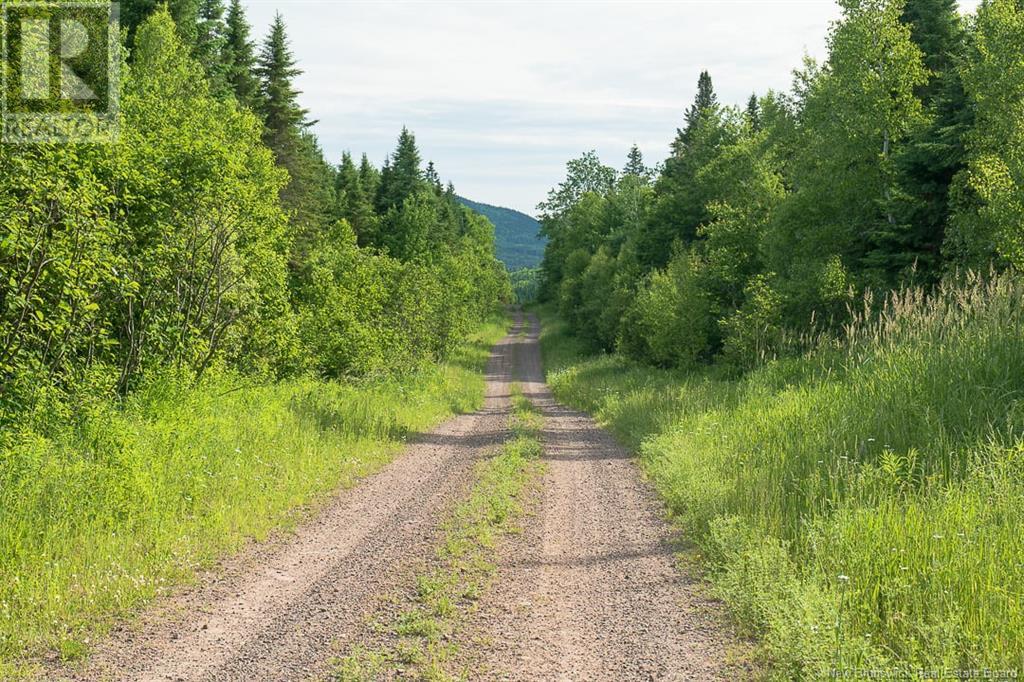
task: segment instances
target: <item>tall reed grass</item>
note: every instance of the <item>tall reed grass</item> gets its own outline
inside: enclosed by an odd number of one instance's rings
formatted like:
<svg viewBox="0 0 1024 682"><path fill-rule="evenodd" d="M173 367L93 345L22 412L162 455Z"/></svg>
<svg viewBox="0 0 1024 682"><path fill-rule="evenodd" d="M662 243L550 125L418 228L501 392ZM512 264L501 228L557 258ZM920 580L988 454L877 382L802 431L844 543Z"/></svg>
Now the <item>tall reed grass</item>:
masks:
<svg viewBox="0 0 1024 682"><path fill-rule="evenodd" d="M618 357L583 358L558 322L548 318L543 340L550 381L559 399L591 411L635 448L675 516L702 549L717 590L756 636L781 679L822 679L835 671L876 670L913 674L994 669L1024 671L1024 382L1024 281L1016 274L988 278L969 276L929 293L910 289L864 309L839 338L800 358L773 361L737 380L715 371L685 375L630 365Z"/></svg>
<svg viewBox="0 0 1024 682"><path fill-rule="evenodd" d="M450 414L478 409L483 397L483 371L490 346L505 333L505 321L496 319L480 330L446 365L429 367L405 377L348 383L298 379L272 384L254 384L230 375L213 376L196 388L170 377L152 380L120 405L101 402L77 405L74 418L62 428L41 433L29 428L5 436L0 452L0 679L25 668L19 661L55 650L67 658L83 655L102 628L146 600L193 575L196 569L238 548L251 538L262 539L275 529L290 526L330 491L347 486L383 465L398 452L407 434L431 428Z"/></svg>

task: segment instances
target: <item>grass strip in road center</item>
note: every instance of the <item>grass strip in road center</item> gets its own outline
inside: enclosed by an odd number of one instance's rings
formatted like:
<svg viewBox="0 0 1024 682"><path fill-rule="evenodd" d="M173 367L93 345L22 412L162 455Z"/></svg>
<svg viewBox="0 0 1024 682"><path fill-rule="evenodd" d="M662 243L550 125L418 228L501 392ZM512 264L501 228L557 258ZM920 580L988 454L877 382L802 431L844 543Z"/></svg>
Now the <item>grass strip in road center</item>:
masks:
<svg viewBox="0 0 1024 682"><path fill-rule="evenodd" d="M467 498L458 505L443 527L442 539L431 567L417 577L414 593L400 611L387 622L378 624L385 634L378 646L358 646L336 664L336 679L343 681L372 680L397 677L428 680L445 680L454 678L450 670L457 648L455 635L469 610L473 609L495 570L496 541L504 535L517 532L516 521L523 512L523 497L530 484L538 479L543 467L540 457L542 450L540 434L544 419L518 387L513 385L513 412L510 423L511 437L496 454L477 465L474 484Z"/></svg>

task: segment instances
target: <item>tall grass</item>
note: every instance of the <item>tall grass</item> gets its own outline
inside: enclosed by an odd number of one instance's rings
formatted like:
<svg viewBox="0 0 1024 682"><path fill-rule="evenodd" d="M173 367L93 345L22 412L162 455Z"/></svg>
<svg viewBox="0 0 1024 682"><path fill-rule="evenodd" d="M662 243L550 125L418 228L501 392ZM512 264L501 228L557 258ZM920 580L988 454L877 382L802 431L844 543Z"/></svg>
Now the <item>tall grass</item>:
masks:
<svg viewBox="0 0 1024 682"><path fill-rule="evenodd" d="M918 290L895 294L875 313L860 314L841 339L799 359L775 361L737 380L714 373L683 375L633 366L615 357L580 359L559 324L549 322L543 340L550 381L560 399L592 411L634 447L677 518L703 549L716 587L750 631L759 636L781 679L820 679L835 670L870 669L921 674L921 670L1017 669L1024 675L1024 470L1024 282L1013 274L986 280L974 276L926 296Z"/></svg>
<svg viewBox="0 0 1024 682"><path fill-rule="evenodd" d="M78 404L74 418L64 427L43 435L30 429L8 435L0 452L0 677L14 672L16 661L55 649L67 658L82 655L104 625L170 586L191 576L196 568L240 547L248 538L264 539L271 530L293 524L308 506L340 486L348 486L393 458L408 433L429 429L450 414L478 409L483 397L483 370L490 346L505 333L505 321L496 319L480 330L446 365L430 367L402 378L346 383L298 379L272 384L253 384L229 375L214 376L196 388L170 378L153 380L122 404Z"/></svg>

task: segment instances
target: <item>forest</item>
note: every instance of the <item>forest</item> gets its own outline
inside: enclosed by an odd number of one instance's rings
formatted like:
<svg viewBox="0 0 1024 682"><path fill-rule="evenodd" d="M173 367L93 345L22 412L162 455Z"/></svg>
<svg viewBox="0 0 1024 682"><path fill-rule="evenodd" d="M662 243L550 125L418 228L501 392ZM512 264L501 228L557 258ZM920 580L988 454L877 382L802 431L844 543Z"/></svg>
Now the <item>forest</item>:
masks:
<svg viewBox="0 0 1024 682"><path fill-rule="evenodd" d="M649 168L635 147L619 172L590 152L568 163L565 179L540 207L547 242L539 296L547 302L546 364L556 397L596 414L637 451L676 518L697 542L716 588L782 679L824 679L837 670L891 670L914 677L922 670L1012 669L1022 663L1020 502L1021 395L1024 390L1020 270L1024 262L1024 6L1016 0L984 0L973 14L962 16L954 0L842 0L842 18L830 27L826 60L808 59L794 73L791 91L754 94L743 107L722 104L706 70L663 164Z"/></svg>
<svg viewBox="0 0 1024 682"><path fill-rule="evenodd" d="M74 656L90 618L119 612L200 561L211 559L249 533L266 533L297 505L386 460L407 431L432 425L453 410L473 408L483 390L478 368L501 325L492 322L476 335L510 293L507 273L495 257L493 225L462 206L430 162L424 166L412 131L401 129L395 150L381 167L346 154L337 163L324 158L294 83L300 73L281 14L257 43L240 1L120 2L124 44L118 138L115 144L0 145L0 573L0 665L34 646L49 646ZM358 456L338 458L338 450L362 441ZM260 458L271 448L278 453L272 462Z"/></svg>

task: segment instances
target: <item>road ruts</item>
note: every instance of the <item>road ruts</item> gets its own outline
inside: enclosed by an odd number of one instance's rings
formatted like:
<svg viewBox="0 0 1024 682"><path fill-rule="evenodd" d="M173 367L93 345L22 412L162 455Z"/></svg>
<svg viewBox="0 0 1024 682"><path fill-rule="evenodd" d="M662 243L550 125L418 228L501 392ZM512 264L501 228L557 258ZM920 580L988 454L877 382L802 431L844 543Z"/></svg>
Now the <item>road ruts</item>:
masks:
<svg viewBox="0 0 1024 682"><path fill-rule="evenodd" d="M154 605L136 622L114 632L82 669L46 669L42 678L92 682L100 680L275 681L316 679L327 675L336 652L349 649L379 597L411 579L412 566L433 552L439 519L465 492L475 463L506 437L513 355L522 323L521 315L511 333L494 347L488 364L485 402L480 412L456 417L429 433L412 439L405 451L382 470L340 494L298 531L279 542L257 545L229 561L195 588Z"/></svg>
<svg viewBox="0 0 1024 682"><path fill-rule="evenodd" d="M626 450L586 415L558 405L544 381L538 342L539 324L531 315L527 339L517 347L524 391L545 415L543 434L547 472L521 536L504 545L493 588L484 598L470 628L468 652L463 656L473 679L614 681L734 679L737 671L726 666L731 638L719 604L702 595L703 589L678 568L675 556L677 545L663 507Z"/></svg>

